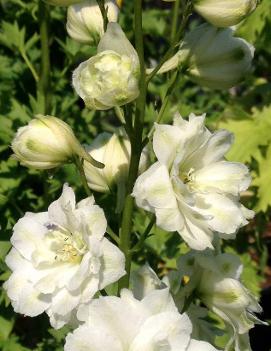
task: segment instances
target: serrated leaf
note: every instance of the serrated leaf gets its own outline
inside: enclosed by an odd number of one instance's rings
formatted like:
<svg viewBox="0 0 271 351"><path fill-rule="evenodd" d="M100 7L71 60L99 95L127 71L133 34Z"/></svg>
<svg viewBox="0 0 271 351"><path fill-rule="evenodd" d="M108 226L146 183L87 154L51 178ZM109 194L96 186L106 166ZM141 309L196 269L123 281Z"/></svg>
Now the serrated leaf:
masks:
<svg viewBox="0 0 271 351"><path fill-rule="evenodd" d="M271 180L271 145L269 145L269 146L266 153L266 157L264 159L262 156L261 160L258 160L259 164L259 176L255 179L253 184L257 186L258 188L257 196L258 198L258 202L256 206L256 211L264 211L264 213L271 204L271 194L270 190Z"/></svg>
<svg viewBox="0 0 271 351"><path fill-rule="evenodd" d="M220 123L218 127L226 129L234 133L235 137L235 141L227 156L228 160L243 162L250 162L252 157L258 154L259 150L258 147L266 145L271 141L271 106L265 108L261 111L256 111L251 119L239 120L229 120L225 122Z"/></svg>
<svg viewBox="0 0 271 351"><path fill-rule="evenodd" d="M263 0L259 6L257 8L254 13L253 13L248 17L238 29L237 31L237 35L243 38L252 43L258 44L256 43L257 39L261 34L265 26L266 22L270 17L271 9L271 4L270 0Z"/></svg>

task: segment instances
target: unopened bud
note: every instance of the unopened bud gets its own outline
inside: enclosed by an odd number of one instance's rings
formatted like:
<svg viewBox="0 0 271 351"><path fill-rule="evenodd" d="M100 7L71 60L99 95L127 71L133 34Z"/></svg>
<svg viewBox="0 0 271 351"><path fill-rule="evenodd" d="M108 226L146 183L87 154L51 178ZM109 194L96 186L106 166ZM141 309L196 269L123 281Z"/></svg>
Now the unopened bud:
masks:
<svg viewBox="0 0 271 351"><path fill-rule="evenodd" d="M105 132L99 135L87 149L90 155L95 159L101 162L106 166L102 169L98 169L94 167L88 162L84 162L84 168L89 187L94 190L100 192L107 192L111 190L117 185L126 181L128 175L131 151L130 141L121 128L117 133L113 134ZM141 172L146 168L148 159L147 152L143 150L140 161L139 172Z"/></svg>
<svg viewBox="0 0 271 351"><path fill-rule="evenodd" d="M31 168L42 169L51 169L73 160L74 157L80 157L88 160L88 162L92 162L94 165L102 167L102 165L91 158L82 147L76 138L71 128L63 121L55 117L38 115L35 119L31 120L29 124L26 126L19 128L11 146L15 157L23 165Z"/></svg>
<svg viewBox="0 0 271 351"><path fill-rule="evenodd" d="M194 0L194 9L211 24L217 27L229 27L237 24L243 20L247 16L256 8L257 4L257 0Z"/></svg>

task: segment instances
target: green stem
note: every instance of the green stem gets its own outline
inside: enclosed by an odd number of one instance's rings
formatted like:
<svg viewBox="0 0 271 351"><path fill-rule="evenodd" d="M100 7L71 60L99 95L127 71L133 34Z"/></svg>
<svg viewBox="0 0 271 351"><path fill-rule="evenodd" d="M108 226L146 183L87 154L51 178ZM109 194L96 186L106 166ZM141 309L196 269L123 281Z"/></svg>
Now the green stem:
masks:
<svg viewBox="0 0 271 351"><path fill-rule="evenodd" d="M37 82L39 81L39 77L37 72L36 71L34 67L28 58L28 57L25 51L21 50L20 51L21 55L25 62L32 74L34 79L35 79L36 83Z"/></svg>
<svg viewBox="0 0 271 351"><path fill-rule="evenodd" d="M41 53L41 61L40 78L38 86L39 93L40 93L43 99L43 114L49 114L51 109L51 96L50 92L51 78L50 72L51 68L50 61L49 38L49 27L50 17L49 6L45 4L43 0L39 0L39 5L38 16L40 28Z"/></svg>
<svg viewBox="0 0 271 351"><path fill-rule="evenodd" d="M147 77L147 85L149 84L152 79L160 69L166 61L172 57L175 52L176 48L178 45L186 27L189 18L192 10L192 6L190 1L187 1L183 12L182 19L179 30L177 32L171 46L170 46L163 57L160 62Z"/></svg>
<svg viewBox="0 0 271 351"><path fill-rule="evenodd" d="M120 242L119 238L111 228L108 224L107 226L107 230L106 231L113 240L118 244L119 244L119 240Z"/></svg>
<svg viewBox="0 0 271 351"><path fill-rule="evenodd" d="M100 9L103 19L103 23L104 31L105 33L107 28L108 23L107 10L107 8L105 8L105 1L103 0L97 0L98 5Z"/></svg>
<svg viewBox="0 0 271 351"><path fill-rule="evenodd" d="M134 5L135 41L135 46L139 57L140 67L140 71L139 86L140 94L136 102L135 121L133 131L130 135L131 149L131 156L127 186L127 194L124 205L124 210L122 215L122 219L120 237L120 248L124 253L126 260L125 268L127 274L119 282L119 291L123 288L129 288L129 283L131 264L131 254L130 250L131 244L131 240L132 222L134 206L134 200L131 194L134 184L138 174L139 163L142 149L142 139L145 110L146 100L146 77L145 72L144 49L142 19L142 0L135 0Z"/></svg>
<svg viewBox="0 0 271 351"><path fill-rule="evenodd" d="M92 194L90 188L89 188L87 180L83 166L83 159L79 158L80 157L75 157L74 160L75 165L77 168L79 172L82 184L87 195L87 196L91 196Z"/></svg>
<svg viewBox="0 0 271 351"><path fill-rule="evenodd" d="M171 32L170 39L171 45L174 44L175 37L176 35L178 22L179 16L179 12L181 0L175 0L173 11L173 16L172 21Z"/></svg>
<svg viewBox="0 0 271 351"><path fill-rule="evenodd" d="M144 232L141 236L138 242L131 250L132 253L140 251L143 248L145 240L147 239L156 221L155 215L153 215L149 223Z"/></svg>
<svg viewBox="0 0 271 351"><path fill-rule="evenodd" d="M164 116L164 114L167 108L168 104L176 86L176 82L177 82L181 72L183 72L177 71L172 74L172 75L169 82L165 97L164 98L160 109L155 122L159 124L162 120ZM146 145L151 138L153 134L155 129L155 125L153 125L148 135L144 141L144 145Z"/></svg>

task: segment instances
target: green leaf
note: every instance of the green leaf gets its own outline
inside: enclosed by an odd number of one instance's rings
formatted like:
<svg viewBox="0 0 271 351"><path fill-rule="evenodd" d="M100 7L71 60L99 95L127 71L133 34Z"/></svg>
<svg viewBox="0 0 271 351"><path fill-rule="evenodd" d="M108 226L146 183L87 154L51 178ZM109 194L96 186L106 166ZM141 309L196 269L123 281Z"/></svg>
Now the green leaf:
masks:
<svg viewBox="0 0 271 351"><path fill-rule="evenodd" d="M0 316L0 327L1 325L0 332L0 341L5 340L7 340L12 330L14 324L14 320L13 319L11 320L5 319L4 317Z"/></svg>
<svg viewBox="0 0 271 351"><path fill-rule="evenodd" d="M259 6L257 8L254 13L253 13L248 17L247 18L239 28L237 31L237 35L249 41L249 42L257 44L257 39L261 34L264 29L267 20L269 19L271 11L271 4L270 0L263 0Z"/></svg>
<svg viewBox="0 0 271 351"><path fill-rule="evenodd" d="M267 145L271 140L271 135L270 131L271 127L271 106L265 108L261 111L256 110L254 114L250 119L240 120L229 120L225 122L220 123L219 126L220 128L224 128L234 133L235 137L235 142L226 157L230 160L237 161L245 163L246 162L250 162L252 157L254 156L254 159L259 153L259 147Z"/></svg>
<svg viewBox="0 0 271 351"><path fill-rule="evenodd" d="M11 243L8 241L0 241L0 260L4 260L5 257L9 250L11 246Z"/></svg>
<svg viewBox="0 0 271 351"><path fill-rule="evenodd" d="M269 145L269 146L266 153L266 158L262 157L261 159L258 159L259 165L259 176L254 180L253 184L257 186L258 190L257 194L258 200L256 207L256 211L266 211L269 205L271 205L271 194L270 190L271 178L271 145Z"/></svg>

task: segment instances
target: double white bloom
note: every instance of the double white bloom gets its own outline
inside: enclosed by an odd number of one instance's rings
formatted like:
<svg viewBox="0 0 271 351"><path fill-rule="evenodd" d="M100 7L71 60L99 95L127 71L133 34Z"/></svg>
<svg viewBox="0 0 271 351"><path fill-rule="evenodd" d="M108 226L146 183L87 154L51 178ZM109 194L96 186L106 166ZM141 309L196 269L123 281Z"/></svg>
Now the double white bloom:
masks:
<svg viewBox="0 0 271 351"><path fill-rule="evenodd" d="M120 26L116 23L109 23L107 29L98 46L97 50L97 54L86 61L80 64L73 74L73 85L77 93L84 101L87 107L92 109L105 110L109 109L115 106L121 106L136 99L139 94L138 80L139 76L139 59L136 51L126 37Z"/></svg>
<svg viewBox="0 0 271 351"><path fill-rule="evenodd" d="M240 193L248 188L251 179L247 167L243 164L225 161L224 156L229 149L233 141L232 134L224 130L219 131L212 134L204 125L204 116L196 116L192 114L187 122L179 116L175 117L173 125L156 125L153 141L153 148L158 161L151 166L148 170L138 177L133 192L137 205L142 208L155 214L158 226L167 231L177 231L191 248L199 250L212 247L213 232L218 232L224 238L233 238L238 228L247 224L247 220L253 216L253 212L241 205L239 201Z"/></svg>
<svg viewBox="0 0 271 351"><path fill-rule="evenodd" d="M59 199L49 205L48 212L36 213L27 213L15 226L11 240L13 247L6 259L6 263L12 271L12 275L4 286L10 299L15 312L34 317L45 311L49 316L52 327L59 328L72 320L79 305L90 301L97 291L116 281L125 274L124 267L124 256L120 250L104 237L107 225L103 210L98 206L94 204L94 198L90 197L83 200L76 205L74 191L64 184L63 192Z"/></svg>
<svg viewBox="0 0 271 351"><path fill-rule="evenodd" d="M96 351L112 350L113 351L150 351L154 350L159 351L216 351L215 348L206 342L191 339L192 325L187 315L179 313L167 289L161 290L154 290L146 296L140 301L134 298L130 290L122 290L121 297L107 296L109 297L102 297L79 309L78 314L78 318L85 323L67 336L64 351L83 351L87 350Z"/></svg>

